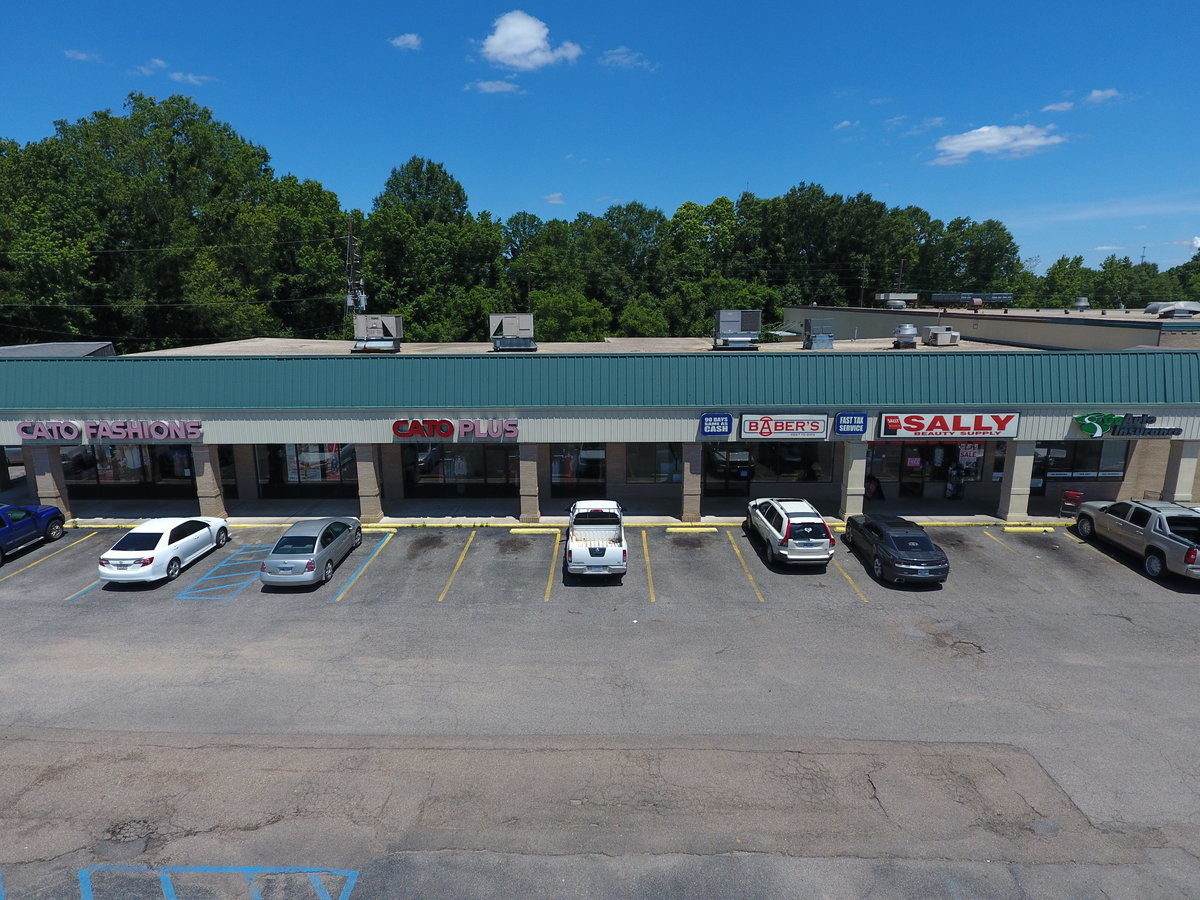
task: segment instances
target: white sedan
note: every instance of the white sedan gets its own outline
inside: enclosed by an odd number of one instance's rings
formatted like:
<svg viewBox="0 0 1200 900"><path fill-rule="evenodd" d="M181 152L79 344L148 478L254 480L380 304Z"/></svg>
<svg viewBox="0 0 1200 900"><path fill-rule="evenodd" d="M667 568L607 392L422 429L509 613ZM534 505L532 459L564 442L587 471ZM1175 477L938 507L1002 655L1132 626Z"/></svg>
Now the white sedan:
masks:
<svg viewBox="0 0 1200 900"><path fill-rule="evenodd" d="M118 582L145 582L175 579L183 568L214 547L222 547L229 539L228 524L224 519L213 517L195 517L191 518L164 518L151 520L133 528L99 559L98 574L102 580Z"/></svg>

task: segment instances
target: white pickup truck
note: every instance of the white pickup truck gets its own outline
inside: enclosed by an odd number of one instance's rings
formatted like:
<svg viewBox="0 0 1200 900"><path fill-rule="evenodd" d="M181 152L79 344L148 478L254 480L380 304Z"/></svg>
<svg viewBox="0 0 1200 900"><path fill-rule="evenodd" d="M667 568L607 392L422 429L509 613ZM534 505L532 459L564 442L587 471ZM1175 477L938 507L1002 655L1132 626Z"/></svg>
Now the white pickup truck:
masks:
<svg viewBox="0 0 1200 900"><path fill-rule="evenodd" d="M627 570L628 549L623 528L623 513L619 504L611 500L582 500L573 504L569 511L569 524L566 545L566 572L576 575L623 576Z"/></svg>

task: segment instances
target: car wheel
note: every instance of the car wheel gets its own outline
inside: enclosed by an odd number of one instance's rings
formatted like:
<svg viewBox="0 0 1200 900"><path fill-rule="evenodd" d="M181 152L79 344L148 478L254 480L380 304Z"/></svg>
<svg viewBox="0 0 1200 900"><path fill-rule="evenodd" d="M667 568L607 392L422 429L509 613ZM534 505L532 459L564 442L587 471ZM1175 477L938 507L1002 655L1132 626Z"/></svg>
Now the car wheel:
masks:
<svg viewBox="0 0 1200 900"><path fill-rule="evenodd" d="M1166 571L1165 561L1162 555L1157 552L1150 552L1145 557L1143 561L1143 570L1146 575L1153 579L1160 579L1165 575Z"/></svg>
<svg viewBox="0 0 1200 900"><path fill-rule="evenodd" d="M877 555L872 558L872 571L875 578L880 581L884 581L884 574L883 565L881 560Z"/></svg>
<svg viewBox="0 0 1200 900"><path fill-rule="evenodd" d="M327 561L323 573L323 583L327 583L333 578L334 567L332 561Z"/></svg>
<svg viewBox="0 0 1200 900"><path fill-rule="evenodd" d="M1086 516L1082 516L1077 520L1076 527L1077 534L1085 540L1090 540L1094 534L1094 524L1091 518Z"/></svg>
<svg viewBox="0 0 1200 900"><path fill-rule="evenodd" d="M55 518L50 521L46 528L44 536L46 541L51 542L60 539L64 533L64 524L62 519Z"/></svg>
<svg viewBox="0 0 1200 900"><path fill-rule="evenodd" d="M229 536L227 530L223 527L218 529L215 540L216 547L223 547L228 542Z"/></svg>
<svg viewBox="0 0 1200 900"><path fill-rule="evenodd" d="M853 543L852 533L848 527L843 534L843 543L847 546L851 546Z"/></svg>
<svg viewBox="0 0 1200 900"><path fill-rule="evenodd" d="M363 538L361 528L356 529L353 542L353 547L357 548L361 546Z"/></svg>
<svg viewBox="0 0 1200 900"><path fill-rule="evenodd" d="M166 570L166 581L174 581L179 575L181 570L181 561L177 558L173 558L168 564Z"/></svg>

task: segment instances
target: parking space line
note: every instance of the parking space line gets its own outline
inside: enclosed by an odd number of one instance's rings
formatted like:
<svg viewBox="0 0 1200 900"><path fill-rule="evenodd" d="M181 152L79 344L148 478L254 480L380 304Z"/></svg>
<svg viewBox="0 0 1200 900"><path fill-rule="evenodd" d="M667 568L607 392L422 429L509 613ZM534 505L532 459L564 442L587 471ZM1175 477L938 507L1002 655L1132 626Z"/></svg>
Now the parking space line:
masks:
<svg viewBox="0 0 1200 900"><path fill-rule="evenodd" d="M647 532L644 528L641 533L642 537L642 542L649 593L649 602L654 603L656 599L648 547L647 536Z"/></svg>
<svg viewBox="0 0 1200 900"><path fill-rule="evenodd" d="M730 543L755 594L760 602L766 602L743 556L734 539L732 530L730 528L726 533Z"/></svg>
<svg viewBox="0 0 1200 900"><path fill-rule="evenodd" d="M366 568L379 554L387 543L393 538L395 533L393 532L387 534L367 558L359 567L339 594L333 598L333 602L339 602L347 593L361 575Z"/></svg>
<svg viewBox="0 0 1200 900"><path fill-rule="evenodd" d="M97 579L84 588L65 598L62 602L68 602L77 598L87 592L100 583L100 579Z"/></svg>
<svg viewBox="0 0 1200 900"><path fill-rule="evenodd" d="M41 558L32 562L25 566L0 578L0 583L41 563L55 555L64 551L95 536L99 532L93 532L84 537L64 546Z"/></svg>
<svg viewBox="0 0 1200 900"><path fill-rule="evenodd" d="M473 529L463 549L445 586L437 599L439 603L443 601L447 595L455 578L476 535L477 531Z"/></svg>
<svg viewBox="0 0 1200 900"><path fill-rule="evenodd" d="M556 530L554 546L551 557L550 566L546 587L543 600L549 602L554 577L555 567L559 557L559 547L562 540L562 534Z"/></svg>
<svg viewBox="0 0 1200 900"><path fill-rule="evenodd" d="M835 557L832 560L835 566L847 581L858 596L865 604L871 602L860 589L847 571Z"/></svg>
<svg viewBox="0 0 1200 900"><path fill-rule="evenodd" d="M1001 540L992 534L990 532L987 528L983 528L983 533L1001 546L1013 553L1018 552Z"/></svg>

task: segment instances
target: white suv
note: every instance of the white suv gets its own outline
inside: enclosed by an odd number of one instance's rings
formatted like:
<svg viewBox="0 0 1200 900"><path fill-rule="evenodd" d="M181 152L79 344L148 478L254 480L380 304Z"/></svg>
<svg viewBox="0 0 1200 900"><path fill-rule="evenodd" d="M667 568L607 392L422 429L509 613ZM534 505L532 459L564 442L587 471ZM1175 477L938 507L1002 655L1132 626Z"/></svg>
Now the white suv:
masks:
<svg viewBox="0 0 1200 900"><path fill-rule="evenodd" d="M757 533L765 543L769 559L773 561L825 567L833 556L836 542L831 530L814 506L806 500L781 498L759 498L749 502L745 527Z"/></svg>

